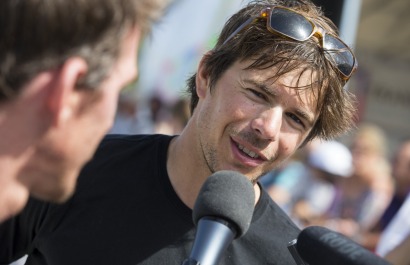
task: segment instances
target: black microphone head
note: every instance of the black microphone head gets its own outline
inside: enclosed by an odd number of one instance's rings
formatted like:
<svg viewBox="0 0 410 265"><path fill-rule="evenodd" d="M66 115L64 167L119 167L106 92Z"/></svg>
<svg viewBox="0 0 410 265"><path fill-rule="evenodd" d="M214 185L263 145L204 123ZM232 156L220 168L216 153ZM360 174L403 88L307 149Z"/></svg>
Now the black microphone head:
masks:
<svg viewBox="0 0 410 265"><path fill-rule="evenodd" d="M215 217L226 221L237 229L236 239L240 237L246 233L249 227L253 214L255 199L254 187L250 180L240 173L232 171L225 170L223 171L219 171L209 176L201 188L193 210L193 220L196 226L201 217Z"/></svg>
<svg viewBox="0 0 410 265"><path fill-rule="evenodd" d="M326 228L317 226L311 226L302 230L297 239L296 248L301 258L308 263L314 265L328 264L337 265L389 265L389 263L358 244L352 240L341 234Z"/></svg>

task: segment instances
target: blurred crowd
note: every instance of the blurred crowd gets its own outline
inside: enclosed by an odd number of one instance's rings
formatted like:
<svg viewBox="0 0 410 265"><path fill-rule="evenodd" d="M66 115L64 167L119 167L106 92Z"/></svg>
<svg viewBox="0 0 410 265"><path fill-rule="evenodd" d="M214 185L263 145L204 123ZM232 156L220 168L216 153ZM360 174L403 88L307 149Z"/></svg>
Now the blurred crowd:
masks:
<svg viewBox="0 0 410 265"><path fill-rule="evenodd" d="M113 126L109 133L112 134L150 134L154 133L172 135L180 134L187 123L190 115L189 108L189 101L185 98L181 97L175 100L165 100L160 96L155 94L145 100L140 99L138 100L127 94L122 94L119 99L118 107Z"/></svg>

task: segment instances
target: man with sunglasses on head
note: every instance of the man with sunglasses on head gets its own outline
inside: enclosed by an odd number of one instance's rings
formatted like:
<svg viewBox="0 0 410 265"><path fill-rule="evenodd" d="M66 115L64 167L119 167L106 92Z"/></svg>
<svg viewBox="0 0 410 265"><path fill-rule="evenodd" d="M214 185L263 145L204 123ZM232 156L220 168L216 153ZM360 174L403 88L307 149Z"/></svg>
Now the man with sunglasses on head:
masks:
<svg viewBox="0 0 410 265"><path fill-rule="evenodd" d="M94 158L81 173L75 195L64 205L52 205L32 199L21 215L10 221L8 233L1 240L13 238L0 252L1 262L5 255L14 257L20 253L29 253L28 264L181 264L189 255L195 236L195 228L192 218L192 210L202 184L213 173L222 170L233 170L241 173L253 182L256 197L255 208L250 226L245 235L233 241L224 254L220 264L295 264L286 244L298 236L300 230L270 198L258 182L259 177L274 169L306 143L315 138L330 139L348 130L353 122L354 111L353 96L343 88L356 67L356 61L351 49L338 38L335 27L314 4L305 0L295 1L263 0L250 3L231 17L224 27L215 47L203 56L196 73L188 81L188 89L191 94L191 106L192 116L180 136L151 135L109 136L103 141Z"/></svg>

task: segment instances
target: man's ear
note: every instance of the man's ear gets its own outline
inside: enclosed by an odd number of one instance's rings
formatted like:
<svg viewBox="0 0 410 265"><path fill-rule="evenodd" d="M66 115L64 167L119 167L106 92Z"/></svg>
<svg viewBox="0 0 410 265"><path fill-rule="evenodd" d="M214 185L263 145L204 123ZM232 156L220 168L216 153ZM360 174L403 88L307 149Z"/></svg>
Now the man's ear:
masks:
<svg viewBox="0 0 410 265"><path fill-rule="evenodd" d="M88 69L88 66L85 60L79 57L72 57L65 61L65 63L59 68L55 70L53 83L51 84L50 91L47 102L47 106L53 116L53 125L58 126L65 121L70 118L81 103L81 98L84 94L76 90L76 85L79 79L85 75Z"/></svg>
<svg viewBox="0 0 410 265"><path fill-rule="evenodd" d="M198 69L196 76L196 91L199 98L204 98L209 88L209 74L205 68L205 63L209 58L212 52L210 51L204 55L201 60L199 64Z"/></svg>

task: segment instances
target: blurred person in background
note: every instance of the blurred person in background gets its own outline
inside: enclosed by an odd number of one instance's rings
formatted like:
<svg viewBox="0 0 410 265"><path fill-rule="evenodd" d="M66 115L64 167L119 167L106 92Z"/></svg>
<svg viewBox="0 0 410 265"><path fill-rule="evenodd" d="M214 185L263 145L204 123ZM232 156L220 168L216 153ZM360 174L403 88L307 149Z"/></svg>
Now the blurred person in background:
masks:
<svg viewBox="0 0 410 265"><path fill-rule="evenodd" d="M336 185L341 179L349 177L352 171L352 155L349 149L342 143L335 141L327 141L319 143L309 152L307 162L308 172L302 180L298 182L299 190L293 194L293 203L291 211L291 215L295 222L299 224L302 228L312 225L320 225L322 221L321 218L329 208L336 195Z"/></svg>
<svg viewBox="0 0 410 265"><path fill-rule="evenodd" d="M381 234L386 228L397 213L404 203L410 191L410 140L405 140L407 141L402 142L399 147L394 156L392 164L392 174L394 182L394 193L389 204L385 210L383 214L376 224L372 227L370 231L360 236L360 243L367 248L371 250L374 250L379 240Z"/></svg>
<svg viewBox="0 0 410 265"><path fill-rule="evenodd" d="M262 185L266 190L272 199L289 215L294 202L295 195L300 193L300 190L304 188L299 184L304 182L307 177L309 170L307 164L307 158L312 149L322 141L319 139L314 139L295 152L295 154L278 167L261 177L260 181Z"/></svg>
<svg viewBox="0 0 410 265"><path fill-rule="evenodd" d="M203 56L195 73L188 81L191 117L180 135L109 135L101 144L93 159L82 171L74 196L64 205L55 205L32 199L22 213L9 221L0 230L0 260L10 261L25 253L29 253L27 264L153 264L180 265L188 256L195 238L196 227L192 217L194 205L203 184L211 174L223 170L232 170L245 175L253 186L255 207L246 234L232 242L223 254L220 264L293 264L294 260L287 248L287 243L296 238L301 231L260 186L258 179L281 164L303 145L315 138L330 139L338 136L351 128L355 114L354 97L344 86L356 68L356 59L350 48L337 37L337 28L311 1L261 0L251 2L231 16L223 28L215 47Z"/></svg>
<svg viewBox="0 0 410 265"><path fill-rule="evenodd" d="M80 169L92 157L97 146L113 122L118 96L121 89L138 75L136 65L138 45L142 35L147 32L152 21L157 18L166 1L140 0L72 0L68 1L2 0L0 6L0 166L0 222L18 213L25 205L29 194L43 200L61 202L67 200L73 192Z"/></svg>
<svg viewBox="0 0 410 265"><path fill-rule="evenodd" d="M390 165L386 157L386 142L384 132L378 126L369 124L360 125L353 138L351 147L353 168L352 175L344 179L338 183L336 196L330 208L323 217L327 220L325 225L352 238L370 230L375 224L387 207L392 195L393 187L393 183L390 170Z"/></svg>
<svg viewBox="0 0 410 265"><path fill-rule="evenodd" d="M396 182L396 190L395 197L399 198L404 195L406 196L404 201L400 206L398 210L391 218L387 225L381 233L381 236L377 244L376 252L382 256L383 256L390 252L410 235L410 158L410 141L405 141L397 151L393 165L393 172ZM392 212L399 205L392 206ZM408 251L408 256L410 261L410 256Z"/></svg>
<svg viewBox="0 0 410 265"><path fill-rule="evenodd" d="M410 250L410 232L406 237L405 239L389 252L383 257L393 265L410 265L410 254L409 256Z"/></svg>
<svg viewBox="0 0 410 265"><path fill-rule="evenodd" d="M315 219L328 208L334 197L334 185L339 177L347 177L351 173L352 161L351 154L347 147L341 143L334 141L322 141L319 139L315 139L306 144L307 145L297 151L294 156L279 167L261 178L261 182L273 200L281 206L286 212L294 217L297 223L303 219L305 224L300 223L301 227L307 225L308 221ZM307 218L308 215L313 218Z"/></svg>
<svg viewBox="0 0 410 265"><path fill-rule="evenodd" d="M176 102L172 103L168 106L164 107L165 113L161 118L156 120L155 125L155 129L154 133L159 134L176 135L180 134L188 122L190 116L189 107L189 101L184 98L179 98Z"/></svg>
<svg viewBox="0 0 410 265"><path fill-rule="evenodd" d="M393 218L386 228L382 233L379 241L376 248L376 253L381 256L392 262L392 264L410 264L410 257L409 253L410 249L410 205L410 195L409 193L404 203L397 213Z"/></svg>
<svg viewBox="0 0 410 265"><path fill-rule="evenodd" d="M187 123L190 115L189 110L189 101L184 98L180 98L173 102L165 102L158 96L154 95L146 102L141 100L139 101L131 95L123 93L120 97L117 111L113 126L108 134L160 134L175 135L180 134Z"/></svg>
<svg viewBox="0 0 410 265"><path fill-rule="evenodd" d="M118 104L116 113L113 125L108 133L109 134L131 134L142 133L144 128L146 125L139 116L140 112L138 109L139 104L136 98L124 92L119 95Z"/></svg>

